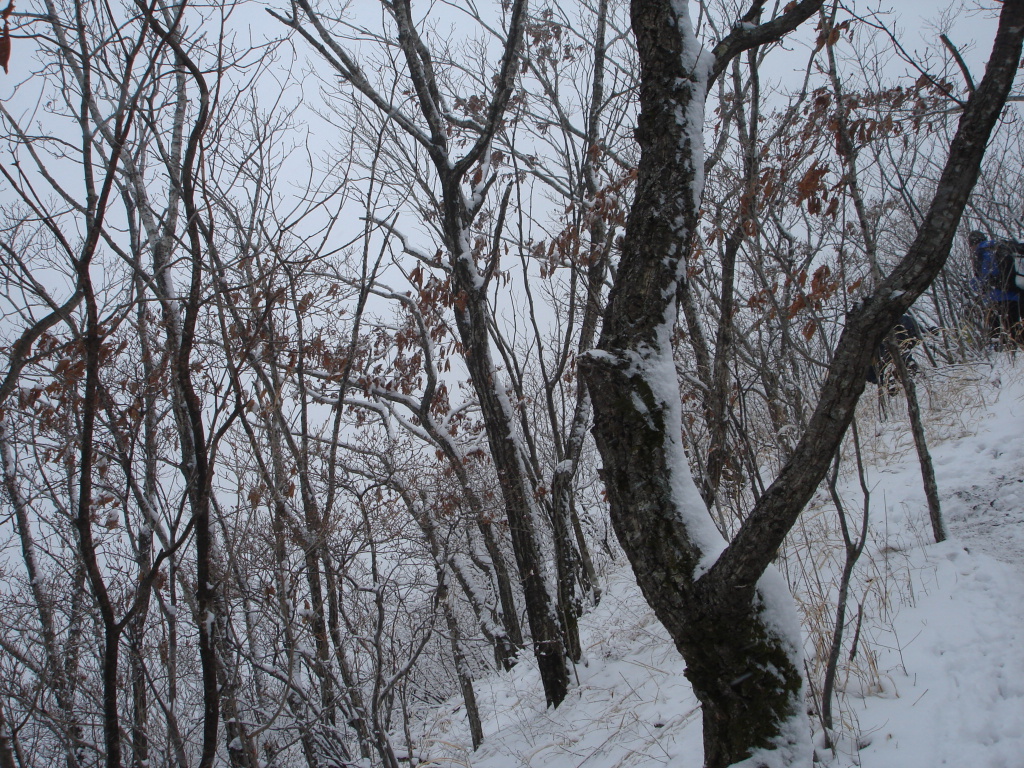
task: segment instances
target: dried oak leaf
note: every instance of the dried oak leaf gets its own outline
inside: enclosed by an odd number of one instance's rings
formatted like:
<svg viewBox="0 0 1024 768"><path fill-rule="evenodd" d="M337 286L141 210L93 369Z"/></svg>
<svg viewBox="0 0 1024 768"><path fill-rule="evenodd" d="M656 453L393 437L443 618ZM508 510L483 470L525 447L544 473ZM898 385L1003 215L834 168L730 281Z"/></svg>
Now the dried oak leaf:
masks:
<svg viewBox="0 0 1024 768"><path fill-rule="evenodd" d="M0 36L0 66L2 66L5 73L9 73L8 65L11 51L11 45L8 25L5 24L2 36Z"/></svg>
<svg viewBox="0 0 1024 768"><path fill-rule="evenodd" d="M5 73L9 73L8 67L11 49L11 42L9 24L9 18L14 10L14 0L0 13L0 17L4 22L4 26L0 40L0 64L3 68Z"/></svg>

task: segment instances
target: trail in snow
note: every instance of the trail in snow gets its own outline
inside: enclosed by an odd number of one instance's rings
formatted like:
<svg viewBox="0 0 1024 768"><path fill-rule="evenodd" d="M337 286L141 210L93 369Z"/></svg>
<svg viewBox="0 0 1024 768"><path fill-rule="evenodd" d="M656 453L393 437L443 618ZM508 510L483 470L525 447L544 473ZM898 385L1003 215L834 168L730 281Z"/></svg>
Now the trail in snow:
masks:
<svg viewBox="0 0 1024 768"><path fill-rule="evenodd" d="M918 547L909 556L918 584L907 591L906 602L885 638L878 662L893 684L891 697L865 698L861 705L860 724L870 745L859 753L860 764L872 768L930 768L937 766L984 768L1021 768L1024 764L1024 399L1023 372L1005 360L996 374L975 390L975 405L984 400L964 434L936 445L933 452L943 508L951 538L944 544ZM923 503L917 464L908 458L885 484L889 498L898 497L901 481L905 488L901 508L908 510L904 528L910 528L915 508Z"/></svg>

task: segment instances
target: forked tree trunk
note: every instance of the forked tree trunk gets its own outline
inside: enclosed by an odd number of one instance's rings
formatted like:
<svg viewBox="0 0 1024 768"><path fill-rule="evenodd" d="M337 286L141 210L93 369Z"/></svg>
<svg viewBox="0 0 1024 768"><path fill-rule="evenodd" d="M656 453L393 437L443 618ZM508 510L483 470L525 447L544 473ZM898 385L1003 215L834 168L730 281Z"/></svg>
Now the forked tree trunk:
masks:
<svg viewBox="0 0 1024 768"><path fill-rule="evenodd" d="M792 604L781 578L768 568L783 540L823 477L848 425L862 390L871 351L942 268L993 128L1013 82L1024 34L1024 0L1005 1L987 75L968 101L932 203L906 256L871 297L849 315L815 410L788 464L759 500L728 547L717 531L690 474L682 444L680 399L671 350L677 292L696 227L703 184L702 127L706 89L740 51L778 39L817 11L821 0L798 1L776 19L759 25L759 2L709 54L702 53L682 0L633 0L632 19L641 67L641 111L637 132L641 152L636 191L599 345L580 366L593 396L595 438L602 456L613 524L644 593L687 662L687 674L704 709L705 766L721 768L749 759L745 765L810 765L809 726L804 709L799 630Z"/></svg>
<svg viewBox="0 0 1024 768"><path fill-rule="evenodd" d="M703 707L705 766L728 766L761 747L787 748L796 758L808 737L804 713L795 616L777 574L769 577L776 588L756 593L753 583L738 589L724 589L697 579L703 564L725 546L684 463L681 438L671 438L671 429L678 435L678 408L661 402L641 378L620 367L591 362L588 366L597 418L594 433L605 464L605 479L616 533L631 563L645 597L668 630L686 663L686 675ZM765 621L764 607L789 620L787 629ZM647 409L634 408L634 393Z"/></svg>
<svg viewBox="0 0 1024 768"><path fill-rule="evenodd" d="M636 134L642 150L634 204L628 220L618 275L610 297L598 350L581 367L590 387L595 415L594 435L604 461L604 475L615 531L631 562L643 592L687 662L687 674L704 709L705 763L709 766L728 766L762 748L780 748L799 756L808 740L794 611L773 579L771 590L756 590L760 575L742 585L722 585L699 578L725 546L692 479L683 448L680 401L671 348L678 290L698 218L704 160L701 139L707 85L737 52L780 35L812 14L819 3L801 2L767 33L740 28L710 56L702 55L683 3L638 1L633 4L633 25L641 61L641 113Z"/></svg>
<svg viewBox="0 0 1024 768"><path fill-rule="evenodd" d="M455 320L467 367L483 418L486 436L508 517L509 530L521 582L534 651L548 705L557 707L568 692L569 674L562 634L556 615L557 599L546 578L537 525L541 518L535 480L527 470L528 458L517 434L515 410L492 357L488 324L493 315L487 295L487 282L478 270L472 248L471 224L478 212L464 194L464 180L471 166L489 167L490 141L496 126L496 116L503 114L512 91L519 62L527 0L510 5L509 32L499 74L495 77L496 91L491 107L494 117L488 124L492 133L480 136L474 148L452 166L449 154L439 151L434 164L441 182L442 229L450 263L453 289L456 295ZM431 126L436 146L445 146L444 130L437 118L436 106L423 92L419 104ZM414 82L421 82L425 91L430 91L428 73L418 74L417 52L406 46L406 56ZM412 34L410 17L397 15L401 39ZM395 5L403 14L408 11L400 4Z"/></svg>

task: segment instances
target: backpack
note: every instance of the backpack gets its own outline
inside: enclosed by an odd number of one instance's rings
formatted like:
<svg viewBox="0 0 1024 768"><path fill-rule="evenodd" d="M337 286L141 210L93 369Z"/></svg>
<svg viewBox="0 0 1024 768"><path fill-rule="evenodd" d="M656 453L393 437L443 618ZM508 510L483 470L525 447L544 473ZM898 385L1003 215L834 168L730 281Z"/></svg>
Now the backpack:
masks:
<svg viewBox="0 0 1024 768"><path fill-rule="evenodd" d="M1020 291L1024 291L1024 243L1013 241L1007 241L1005 244L1008 255L1013 264L1014 287Z"/></svg>
<svg viewBox="0 0 1024 768"><path fill-rule="evenodd" d="M991 256L998 272L989 276L987 281L992 288L1009 293L1024 291L1024 244L1013 240L1001 240L996 240L990 248Z"/></svg>

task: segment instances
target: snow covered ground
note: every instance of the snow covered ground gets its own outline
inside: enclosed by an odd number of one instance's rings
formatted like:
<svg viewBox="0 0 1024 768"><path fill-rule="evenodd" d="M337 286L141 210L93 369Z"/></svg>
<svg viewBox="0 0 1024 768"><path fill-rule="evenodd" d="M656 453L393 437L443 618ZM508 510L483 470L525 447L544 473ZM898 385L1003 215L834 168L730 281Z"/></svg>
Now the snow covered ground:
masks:
<svg viewBox="0 0 1024 768"><path fill-rule="evenodd" d="M1022 768L1024 764L1024 360L998 359L991 368L927 369L920 384L943 509L952 538L940 545L932 544L919 468L907 426L898 414L869 425L875 432L864 439L872 504L872 532L852 600L866 603L854 671L842 677L837 713L846 734L835 753L820 747L818 757L825 766L879 768ZM587 662L576 667L576 685L558 711L546 710L536 670L529 664L476 683L485 726L485 743L472 753L463 714L456 701L426 724L419 755L430 765L484 768L627 768L631 766L695 768L702 764L700 708L683 676L683 663L639 593L628 567L609 573L603 601L582 623ZM855 478L848 478L844 494L855 495ZM862 408L868 415L875 406L870 392ZM827 504L820 503L819 516L827 515Z"/></svg>

